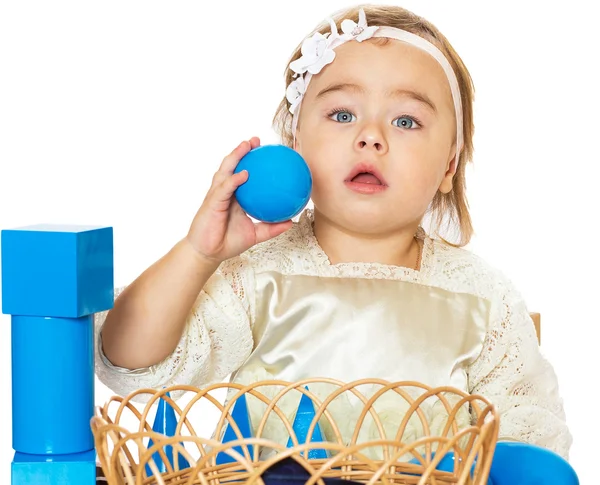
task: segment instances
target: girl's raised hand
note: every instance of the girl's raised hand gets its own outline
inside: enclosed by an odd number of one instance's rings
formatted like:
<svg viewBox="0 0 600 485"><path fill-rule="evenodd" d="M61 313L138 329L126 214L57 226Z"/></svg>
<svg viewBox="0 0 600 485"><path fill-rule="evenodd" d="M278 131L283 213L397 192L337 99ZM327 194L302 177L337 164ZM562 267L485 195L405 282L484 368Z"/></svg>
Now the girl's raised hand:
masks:
<svg viewBox="0 0 600 485"><path fill-rule="evenodd" d="M292 227L292 222L288 221L272 224L259 222L255 223L242 209L235 199L234 193L236 189L246 181L248 177L247 171L242 171L234 175L234 170L241 159L251 150L260 145L260 140L256 136L248 141L244 141L223 159L220 167L213 177L212 184L190 227L187 237L188 241L201 257L216 264L240 254L255 245L277 236Z"/></svg>

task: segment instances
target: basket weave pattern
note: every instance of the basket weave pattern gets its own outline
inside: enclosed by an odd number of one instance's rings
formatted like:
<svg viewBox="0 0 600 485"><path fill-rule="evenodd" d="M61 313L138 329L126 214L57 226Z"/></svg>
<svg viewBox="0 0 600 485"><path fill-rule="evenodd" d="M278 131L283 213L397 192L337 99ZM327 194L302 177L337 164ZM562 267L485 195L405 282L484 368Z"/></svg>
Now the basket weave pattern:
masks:
<svg viewBox="0 0 600 485"><path fill-rule="evenodd" d="M324 485L323 478L338 478L373 484L453 484L486 485L499 429L499 418L495 409L486 399L451 387L432 388L416 382L391 382L369 379L345 383L330 379L308 379L301 382L263 381L247 386L231 383L220 383L201 389L190 386L174 386L160 390L141 389L125 397L114 396L104 406L97 409L91 423L98 457L109 485L139 485L146 484L175 485L191 484L217 485L237 481L252 485L264 485L261 474L280 461L292 459L308 473L307 485ZM308 431L307 444L300 444L292 423L277 405L288 393L303 393L313 401L315 416ZM363 404L351 441L344 442L338 426L327 407L343 393L350 393ZM240 439L226 443L198 436L189 415L201 403L209 402L220 414L214 436L220 437L229 424ZM237 399L244 394L265 404L266 410L259 423L255 423L254 438L244 438L230 414ZM375 409L378 398L389 392L395 393L407 402L406 412L395 437L386 437L382 422ZM148 419L151 410L159 399L164 399L174 410L177 417L177 428L174 436L169 437L153 432ZM444 406L447 417L442 433L432 434L422 403L435 398ZM274 418L287 430L293 442L291 448L262 437L267 421ZM374 422L381 435L380 439L358 442L359 431L368 417ZM411 442L401 441L410 419L422 425L423 437ZM314 429L324 421L334 433L326 442L310 442ZM334 389L323 401L308 390L312 385L326 383ZM450 451L456 457L453 471L436 471L437 464ZM466 406L472 414L471 426L459 428L456 417ZM183 409L167 395L182 391L192 398ZM322 459L307 459L310 449L327 449L330 457ZM141 412L131 400L140 394L152 395ZM121 423L125 414L135 417L137 429L127 429ZM368 398L357 389L363 385L378 386L378 391ZM234 462L217 465L216 457L221 451L234 458ZM158 452L168 468L161 474L152 458ZM219 390L227 390L230 396L224 405L212 395ZM281 390L270 398L260 391L277 385ZM178 467L178 453L191 465L183 470ZM174 458L172 467L166 457L165 449L171 445ZM377 449L381 459L372 459L367 451ZM269 459L260 458L265 450ZM415 397L414 389L421 392ZM409 463L411 457L418 461ZM153 445L148 448L149 438Z"/></svg>

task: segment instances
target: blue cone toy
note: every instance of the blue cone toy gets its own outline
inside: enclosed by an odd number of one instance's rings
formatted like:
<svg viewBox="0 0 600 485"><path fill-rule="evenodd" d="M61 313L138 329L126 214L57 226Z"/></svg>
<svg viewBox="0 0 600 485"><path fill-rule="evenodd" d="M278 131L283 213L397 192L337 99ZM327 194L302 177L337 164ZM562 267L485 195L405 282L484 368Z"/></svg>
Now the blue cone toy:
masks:
<svg viewBox="0 0 600 485"><path fill-rule="evenodd" d="M245 394L236 399L231 413L231 417L238 427L242 437L238 436L232 426L228 423L222 441L223 444L233 441L237 441L246 438L252 438L252 429L250 417ZM236 462L235 458L225 452L219 452L215 461L217 465ZM241 446L237 446L232 449L244 457L244 450ZM246 446L251 458L253 455L253 445Z"/></svg>
<svg viewBox="0 0 600 485"><path fill-rule="evenodd" d="M162 434L169 437L175 436L177 421L174 409L162 398L160 398L155 419L152 428L154 432ZM163 460L160 453L158 451L153 454L153 459L161 474L167 472L167 465ZM175 468L173 457L173 447L169 445L164 447L165 454L171 466ZM178 459L178 465L180 470L190 467L189 463L181 453L177 453ZM149 477L153 475L150 465L146 464L146 472ZM152 439L150 439L147 448L150 449L153 445ZM170 398L170 392L165 394Z"/></svg>
<svg viewBox="0 0 600 485"><path fill-rule="evenodd" d="M293 429L300 445L306 444L309 428L316 414L312 400L307 395L303 394L302 395L293 424ZM329 454L328 450L316 448L313 448L308 451L308 459L324 459L329 458ZM323 442L323 435L318 422L313 431L311 442ZM293 442L290 436L287 445L288 449L293 446ZM308 386L304 388L308 391Z"/></svg>

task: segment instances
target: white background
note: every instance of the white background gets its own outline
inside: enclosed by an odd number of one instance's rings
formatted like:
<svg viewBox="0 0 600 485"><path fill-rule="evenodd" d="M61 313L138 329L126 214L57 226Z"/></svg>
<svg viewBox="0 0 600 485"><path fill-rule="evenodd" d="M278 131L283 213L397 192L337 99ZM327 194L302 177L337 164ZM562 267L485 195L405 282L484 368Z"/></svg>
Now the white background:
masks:
<svg viewBox="0 0 600 485"><path fill-rule="evenodd" d="M126 284L171 247L184 234L222 157L242 140L258 134L264 143L277 141L271 129L271 118L284 92L283 71L293 49L320 19L349 3L342 0L274 2L269 10L265 1L194 2L116 1L3 1L0 8L0 229L41 222L113 225L115 233L115 284ZM583 484L593 483L600 414L590 395L597 384L598 279L600 260L596 239L599 203L595 193L600 175L598 41L593 2L571 1L567 3L448 1L420 1L398 2L433 21L445 33L468 65L476 84L476 150L474 167L469 176L469 193L477 235L470 247L510 276L528 300L530 309L543 313L543 351L556 367L574 440L571 457ZM8 483L12 456L10 408L10 319L4 315L0 319L0 378L3 425L0 435L0 483ZM113 393L97 383L97 404L103 403Z"/></svg>

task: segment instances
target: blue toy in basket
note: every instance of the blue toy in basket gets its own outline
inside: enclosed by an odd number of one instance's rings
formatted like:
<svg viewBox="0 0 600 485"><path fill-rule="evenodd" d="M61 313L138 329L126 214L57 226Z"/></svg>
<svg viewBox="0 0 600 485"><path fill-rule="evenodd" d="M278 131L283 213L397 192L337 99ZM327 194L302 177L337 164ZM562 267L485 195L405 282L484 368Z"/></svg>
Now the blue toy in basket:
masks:
<svg viewBox="0 0 600 485"><path fill-rule="evenodd" d="M239 429L241 436L238 435L230 423L227 426L222 442L225 443L245 438L253 438L251 420L247 404L247 400L245 395L241 395L236 401L231 412L231 417ZM221 452L217 455L216 462L217 465L237 462L234 457L225 452ZM250 459L252 459L254 452L254 447L250 445L246 447ZM244 457L244 448L237 446L232 449Z"/></svg>
<svg viewBox="0 0 600 485"><path fill-rule="evenodd" d="M152 428L154 432L170 437L175 436L177 425L177 420L174 409L171 406L165 399L161 398L159 402L153 426ZM167 465L164 461L159 451L153 452L153 459L160 473L162 474L168 471ZM174 451L172 445L166 445L163 450L171 467L176 468L174 464ZM178 459L178 467L180 470L190 467L189 463L178 450L175 452ZM146 463L146 472L148 477L153 476L152 468ZM152 439L150 439L146 449L151 449L154 444ZM166 392L166 397L171 398L170 393ZM185 445L181 443L182 447Z"/></svg>
<svg viewBox="0 0 600 485"><path fill-rule="evenodd" d="M300 154L294 150L282 145L265 145L253 149L241 159L233 173L248 170L248 180L236 190L235 197L242 208L249 216L262 222L275 223L289 220L297 215L305 208L309 201L312 188L312 176L308 166Z"/></svg>
<svg viewBox="0 0 600 485"><path fill-rule="evenodd" d="M499 442L496 446L487 485L579 485L579 480L572 466L561 456L543 447L524 443L512 442ZM453 472L455 458L453 453L447 453L442 459L436 468L441 471ZM413 459L411 463L419 464L419 460Z"/></svg>
<svg viewBox="0 0 600 485"><path fill-rule="evenodd" d="M573 468L564 458L548 449L538 446L515 442L500 442L496 446L490 474L493 485L523 485L543 483L545 485L579 485L579 480Z"/></svg>

